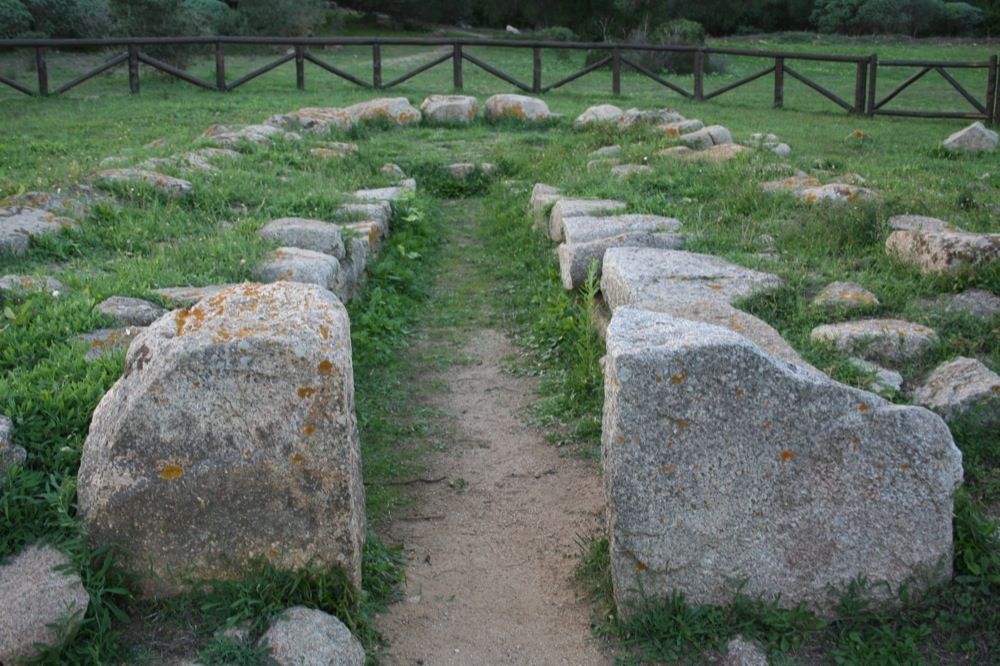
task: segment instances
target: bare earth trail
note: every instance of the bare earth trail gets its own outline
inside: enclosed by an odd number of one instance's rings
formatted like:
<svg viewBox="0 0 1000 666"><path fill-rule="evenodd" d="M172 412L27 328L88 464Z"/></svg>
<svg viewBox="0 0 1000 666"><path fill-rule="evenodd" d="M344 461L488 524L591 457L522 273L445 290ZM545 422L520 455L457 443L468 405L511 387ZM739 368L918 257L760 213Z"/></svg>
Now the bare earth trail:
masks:
<svg viewBox="0 0 1000 666"><path fill-rule="evenodd" d="M404 597L378 620L390 645L380 658L388 664L437 666L455 664L583 665L612 663L590 635L590 605L572 583L572 572L580 554L576 538L599 530L604 501L596 464L559 454L558 448L544 442L541 432L525 423L525 411L536 398L535 380L505 371L506 361L517 351L490 318L482 293L485 278L475 262L476 246L469 216L470 202L461 203L462 210L446 206L454 222L434 300L462 301L473 312L459 324L460 331L428 331L416 357L459 352L461 363L429 369L413 389L423 406L443 414L445 439L429 457L421 478L443 482L413 484L414 501L381 530L390 543L404 543L408 564Z"/></svg>

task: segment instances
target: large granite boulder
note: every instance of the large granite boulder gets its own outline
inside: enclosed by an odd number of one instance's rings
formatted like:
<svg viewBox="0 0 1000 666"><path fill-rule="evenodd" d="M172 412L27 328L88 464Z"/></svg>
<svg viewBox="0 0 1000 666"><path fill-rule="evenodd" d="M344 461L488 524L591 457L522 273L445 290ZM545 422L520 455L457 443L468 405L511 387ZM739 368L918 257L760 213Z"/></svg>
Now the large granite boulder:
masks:
<svg viewBox="0 0 1000 666"><path fill-rule="evenodd" d="M641 247L678 250L684 246L685 239L683 235L674 233L662 233L646 231L632 231L615 235L605 236L584 242L574 243L568 242L561 244L557 249L562 282L565 289L570 290L578 288L586 282L592 265L595 267L595 277L600 278L604 255L607 250L613 247Z"/></svg>
<svg viewBox="0 0 1000 666"><path fill-rule="evenodd" d="M623 115L623 111L619 107L608 104L602 104L589 107L575 119L574 126L579 127L583 127L595 123L609 123L617 121Z"/></svg>
<svg viewBox="0 0 1000 666"><path fill-rule="evenodd" d="M8 254L19 255L27 252L32 238L42 235L56 233L64 229L73 228L78 226L76 222L69 218L57 216L43 209L17 206L9 208L0 208L0 254Z"/></svg>
<svg viewBox="0 0 1000 666"><path fill-rule="evenodd" d="M689 603L721 605L731 600L732 580L745 580L744 593L775 600L785 608L805 604L819 613L829 613L835 601L828 588L842 589L861 576L873 583L889 583L872 590L887 599L903 583L918 586L950 574L952 553L952 495L962 480L961 455L941 418L922 408L895 406L873 394L836 383L824 375L781 361L730 330L636 308L617 309L608 330L602 448L614 597L621 612L627 615L645 598L682 593Z"/></svg>
<svg viewBox="0 0 1000 666"><path fill-rule="evenodd" d="M542 100L537 98L514 94L499 94L488 98L485 104L485 113L487 120L496 121L503 119L509 119L532 122L544 121L551 117L551 113L546 103Z"/></svg>
<svg viewBox="0 0 1000 666"><path fill-rule="evenodd" d="M320 610L297 606L286 610L277 618L260 640L260 645L269 647L271 651L270 657L280 666L364 666L365 654L362 644L338 618Z"/></svg>
<svg viewBox="0 0 1000 666"><path fill-rule="evenodd" d="M185 582L239 577L251 561L261 558L287 570L312 564L341 566L351 582L359 587L365 524L364 500L354 402L350 336L346 309L332 293L312 285L283 282L271 285L245 284L225 289L190 308L169 313L144 331L130 346L123 375L97 406L83 450L78 480L79 510L92 544L119 543L130 555L146 595L169 595L186 589Z"/></svg>
<svg viewBox="0 0 1000 666"><path fill-rule="evenodd" d="M420 110L425 121L442 124L469 124L476 120L479 110L478 100L474 97L459 95L430 95L421 103Z"/></svg>
<svg viewBox="0 0 1000 666"><path fill-rule="evenodd" d="M811 340L815 342L829 344L839 351L847 353L857 353L867 360L892 365L897 365L919 357L931 349L938 341L938 335L929 327L898 319L864 319L817 326L810 333Z"/></svg>
<svg viewBox="0 0 1000 666"><path fill-rule="evenodd" d="M991 422L1000 424L1000 375L990 369L977 359L960 357L936 368L916 391L913 396L915 402L935 411L950 420L974 408L988 406L991 413L986 416Z"/></svg>
<svg viewBox="0 0 1000 666"><path fill-rule="evenodd" d="M942 144L943 148L950 152L958 152L970 154L975 154L985 152L994 152L998 144L998 133L988 129L982 123L977 121L971 125L950 135Z"/></svg>
<svg viewBox="0 0 1000 666"><path fill-rule="evenodd" d="M550 239L555 242L561 242L564 237L564 220L573 217L586 216L591 217L623 212L628 205L623 201L616 200L582 199L568 199L564 198L556 201L551 210L549 215L548 234Z"/></svg>
<svg viewBox="0 0 1000 666"><path fill-rule="evenodd" d="M293 247L322 253L341 259L345 258L345 250L340 227L335 224L326 221L300 218L280 218L270 222L258 232L261 238L285 246Z"/></svg>
<svg viewBox="0 0 1000 666"><path fill-rule="evenodd" d="M83 586L80 576L73 572L66 572L72 566L69 557L49 546L32 545L0 567L0 659L0 663L13 666L41 655L38 647L57 648L75 633L88 609L90 598Z"/></svg>
<svg viewBox="0 0 1000 666"><path fill-rule="evenodd" d="M892 232L888 238L885 246L887 254L894 257L926 274L935 273L954 273L962 269L971 268L997 260L1000 256L1000 233L973 233L954 231L897 230Z"/></svg>
<svg viewBox="0 0 1000 666"><path fill-rule="evenodd" d="M616 247L605 251L601 285L602 295L612 312L625 305L637 305L647 309L725 327L750 339L767 352L805 368L811 368L774 328L763 321L734 307L732 303L740 299L777 288L784 283L779 277L730 263L718 257L688 252L648 248Z"/></svg>

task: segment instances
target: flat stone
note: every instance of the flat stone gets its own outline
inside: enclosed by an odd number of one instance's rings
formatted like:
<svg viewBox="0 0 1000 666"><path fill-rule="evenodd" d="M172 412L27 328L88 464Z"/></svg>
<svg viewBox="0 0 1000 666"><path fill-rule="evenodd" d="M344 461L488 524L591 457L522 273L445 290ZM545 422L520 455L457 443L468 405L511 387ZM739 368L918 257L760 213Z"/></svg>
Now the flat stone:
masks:
<svg viewBox="0 0 1000 666"><path fill-rule="evenodd" d="M46 210L16 206L11 208L0 208L0 254L20 255L27 252L33 238L43 235L57 233L65 229L74 228L78 226L74 220L64 217L59 217Z"/></svg>
<svg viewBox="0 0 1000 666"><path fill-rule="evenodd" d="M963 314L980 318L991 318L1000 312L1000 297L987 291L979 289L969 289L960 293L952 295L942 295L928 304L933 307L938 307L948 314Z"/></svg>
<svg viewBox="0 0 1000 666"><path fill-rule="evenodd" d="M564 288L568 290L576 289L585 284L592 264L596 269L595 276L600 278L605 251L612 247L645 247L667 249L681 249L684 244L684 236L680 234L642 231L638 232L629 232L578 243L567 242L559 245L557 252L559 260L561 277Z"/></svg>
<svg viewBox="0 0 1000 666"><path fill-rule="evenodd" d="M695 151L686 146L675 146L659 150L655 154L661 157L685 157L694 153Z"/></svg>
<svg viewBox="0 0 1000 666"><path fill-rule="evenodd" d="M457 180L462 180L475 173L477 166L476 164L468 162L464 162L462 163L456 163L448 165L446 169L451 177Z"/></svg>
<svg viewBox="0 0 1000 666"><path fill-rule="evenodd" d="M49 546L32 545L0 567L0 643L0 663L13 665L37 657L40 653L36 645L56 649L73 636L81 623L89 605L89 597L78 574L65 572L73 566L69 557Z"/></svg>
<svg viewBox="0 0 1000 666"><path fill-rule="evenodd" d="M904 381L903 376L897 372L880 366L860 358L855 357L850 359L851 365L862 372L873 375L873 380L867 385L868 390L880 395L885 396L901 392Z"/></svg>
<svg viewBox="0 0 1000 666"><path fill-rule="evenodd" d="M202 148L197 150L183 153L177 156L180 164L180 170L185 173L208 172L218 171L211 162L217 160L233 160L241 158L243 156L236 151L223 148Z"/></svg>
<svg viewBox="0 0 1000 666"><path fill-rule="evenodd" d="M702 150L717 145L732 143L732 137L728 129L719 125L712 125L686 134L682 134L678 137L682 144L696 150Z"/></svg>
<svg viewBox="0 0 1000 666"><path fill-rule="evenodd" d="M586 216L595 216L623 212L627 206L625 202L617 200L580 199L560 199L553 205L549 217L548 234L550 239L557 243L563 240L563 221L571 217Z"/></svg>
<svg viewBox="0 0 1000 666"><path fill-rule="evenodd" d="M126 326L147 326L168 312L165 308L143 299L120 296L112 296L96 306L98 311L112 319L117 323Z"/></svg>
<svg viewBox="0 0 1000 666"><path fill-rule="evenodd" d="M782 280L776 276L736 265L714 256L678 251L621 247L605 251L602 275L601 290L608 307L614 312L621 306L635 305L651 310L725 327L750 339L762 349L776 356L805 368L811 368L775 329L759 319L732 306L734 301L781 286Z"/></svg>
<svg viewBox="0 0 1000 666"><path fill-rule="evenodd" d="M955 273L963 269L974 268L991 262L1000 257L1000 233L986 233L914 231L893 231L886 242L886 253L926 274Z"/></svg>
<svg viewBox="0 0 1000 666"><path fill-rule="evenodd" d="M186 590L185 579L193 582L234 578L244 574L251 561L264 559L279 569L296 569L309 565L341 567L350 583L360 590L365 513L354 399L349 323L345 308L331 292L313 285L284 282L272 285L242 284L161 318L136 338L127 353L124 373L96 408L82 454L78 480L79 512L91 544L117 543L128 553L146 597L168 596Z"/></svg>
<svg viewBox="0 0 1000 666"><path fill-rule="evenodd" d="M265 120L265 125L283 130L293 129L316 135L326 135L333 129L344 131L350 130L353 125L353 121L343 109L334 107L306 107L298 110L274 115Z"/></svg>
<svg viewBox="0 0 1000 666"><path fill-rule="evenodd" d="M646 214L625 214L600 217L586 216L577 216L565 218L563 222L563 235L566 243L584 243L628 233L640 233L675 232L681 227L681 223L678 219Z"/></svg>
<svg viewBox="0 0 1000 666"><path fill-rule="evenodd" d="M848 204L863 201L872 201L877 199L878 195L873 191L863 187L841 183L834 183L815 187L805 187L795 191L796 196L802 201L809 203L829 202L837 204Z"/></svg>
<svg viewBox="0 0 1000 666"><path fill-rule="evenodd" d="M704 129L705 125L701 120L695 119L687 119L679 121L666 123L657 128L667 136L673 138L692 133Z"/></svg>
<svg viewBox="0 0 1000 666"><path fill-rule="evenodd" d="M29 191L9 197L0 204L0 208L28 208L46 211L58 216L69 217L81 220L88 215L93 204L106 200L105 196L86 185L77 185L66 187L61 187L54 191Z"/></svg>
<svg viewBox="0 0 1000 666"><path fill-rule="evenodd" d="M261 124L257 125L249 125L239 128L232 128L221 125L214 125L199 136L199 140L205 140L219 147L233 149L238 148L245 143L263 146L271 146L275 140L296 141L301 139L297 133L285 131L280 127L269 124Z"/></svg>
<svg viewBox="0 0 1000 666"><path fill-rule="evenodd" d="M611 168L620 164L620 160L616 158L601 158L597 159L593 159L588 161L586 165L586 169L588 172L598 170L606 170Z"/></svg>
<svg viewBox="0 0 1000 666"><path fill-rule="evenodd" d="M359 150L357 144L353 143L328 142L320 146L316 147L309 150L312 156L324 159L340 159L354 156L358 154Z"/></svg>
<svg viewBox="0 0 1000 666"><path fill-rule="evenodd" d="M340 206L336 212L336 217L341 220L360 221L372 221L378 223L383 229L382 236L387 235L392 217L392 206L387 200L374 203L351 203Z"/></svg>
<svg viewBox="0 0 1000 666"><path fill-rule="evenodd" d="M725 654L720 662L721 666L769 666L770 663L766 653L759 644L746 640L741 636L737 636L728 642Z"/></svg>
<svg viewBox="0 0 1000 666"><path fill-rule="evenodd" d="M16 465L24 465L28 454L24 448L13 443L13 439L14 427L12 421L6 416L0 415L0 486L5 476L10 468Z"/></svg>
<svg viewBox="0 0 1000 666"><path fill-rule="evenodd" d="M169 176L156 172L137 169L113 169L100 172L97 177L103 181L111 183L120 183L145 184L162 194L170 196L183 196L188 194L193 190L193 186L189 181Z"/></svg>
<svg viewBox="0 0 1000 666"><path fill-rule="evenodd" d="M128 349L135 337L145 329L139 326L132 326L124 328L116 329L106 328L75 336L72 340L87 345L87 350L83 358L88 362L96 360L108 354Z"/></svg>
<svg viewBox="0 0 1000 666"><path fill-rule="evenodd" d="M65 293L67 288L56 279L49 277L37 277L33 276L8 274L0 278L0 295L44 291L55 297Z"/></svg>
<svg viewBox="0 0 1000 666"><path fill-rule="evenodd" d="M820 187L821 183L814 177L803 174L790 177L761 183L761 188L766 192L780 192L785 191L792 192L796 192L803 189Z"/></svg>
<svg viewBox="0 0 1000 666"><path fill-rule="evenodd" d="M577 127L583 127L595 123L608 123L617 121L623 114L622 109L616 106L608 104L602 104L589 107L575 119L574 124Z"/></svg>
<svg viewBox="0 0 1000 666"><path fill-rule="evenodd" d="M380 98L359 103L349 106L343 109L344 114L351 120L352 124L377 120L386 121L397 126L405 126L417 124L422 120L422 115L420 110L410 104L406 97L395 97L393 98Z"/></svg>
<svg viewBox="0 0 1000 666"><path fill-rule="evenodd" d="M834 610L829 588L842 589L859 577L888 586L871 588L883 599L892 599L898 585L934 583L925 572L951 573L953 494L962 479L961 455L942 419L926 409L893 405L875 395L839 384L826 376L779 360L727 329L627 306L616 310L608 330L602 446L613 590L619 612L628 617L644 600L679 593L692 605L724 605L731 600L732 580L744 581L743 592L791 607L802 604L825 616Z"/></svg>
<svg viewBox="0 0 1000 666"><path fill-rule="evenodd" d="M954 226L944 221L935 218L923 216L906 214L894 216L889 218L888 223L891 229L895 231L925 232L946 232L959 231Z"/></svg>
<svg viewBox="0 0 1000 666"><path fill-rule="evenodd" d="M281 218L272 221L259 230L259 236L264 239L286 247L293 247L329 255L342 260L345 256L345 248L341 234L341 228L337 225L326 221L298 218Z"/></svg>
<svg viewBox="0 0 1000 666"><path fill-rule="evenodd" d="M185 308L190 307L205 298L214 296L232 287L240 286L236 284L219 284L195 287L189 286L171 287L154 289L153 292L164 298L170 303L178 307Z"/></svg>
<svg viewBox="0 0 1000 666"><path fill-rule="evenodd" d="M380 169L380 173L399 179L403 179L407 178L405 171L398 165L394 163L385 163Z"/></svg>
<svg viewBox="0 0 1000 666"><path fill-rule="evenodd" d="M398 201L411 193L416 192L416 181L413 179L406 179L398 186L382 188L366 189L358 190L353 193L353 197L357 200L365 202L381 202L379 201L393 202Z"/></svg>
<svg viewBox="0 0 1000 666"><path fill-rule="evenodd" d="M702 150L681 152L677 153L683 158L700 161L708 161L718 163L729 161L735 158L739 155L750 150L749 148L735 143L726 143L711 146Z"/></svg>
<svg viewBox="0 0 1000 666"><path fill-rule="evenodd" d="M551 113L546 103L542 100L537 98L514 94L500 94L488 98L485 104L485 115L488 120L495 121L502 119L511 119L530 122L544 121L550 118Z"/></svg>
<svg viewBox="0 0 1000 666"><path fill-rule="evenodd" d="M624 164L611 167L610 172L613 177L621 178L625 178L640 174L645 174L652 173L653 171L652 167L642 164Z"/></svg>
<svg viewBox="0 0 1000 666"><path fill-rule="evenodd" d="M988 411L984 413L991 423L1000 423L1000 376L976 359L960 357L936 368L914 393L913 398L916 403L933 410L946 419L951 420L967 412L974 407L987 407Z"/></svg>
<svg viewBox="0 0 1000 666"><path fill-rule="evenodd" d="M622 152L622 147L617 144L613 145L605 146L590 152L588 156L595 158L612 158L620 156Z"/></svg>
<svg viewBox="0 0 1000 666"><path fill-rule="evenodd" d="M998 144L998 133L988 129L982 123L977 121L965 128L950 135L942 144L943 148L951 152L959 152L969 154L975 154L985 152L994 152Z"/></svg>
<svg viewBox="0 0 1000 666"><path fill-rule="evenodd" d="M850 309L861 308L879 305L879 300L875 295L860 285L852 282L838 281L828 285L813 299L813 305L828 308L846 308Z"/></svg>
<svg viewBox="0 0 1000 666"><path fill-rule="evenodd" d="M342 622L334 616L319 610L298 606L287 609L281 614L262 637L259 644L271 648L270 657L280 666L365 666L365 653L362 645Z"/></svg>
<svg viewBox="0 0 1000 666"><path fill-rule="evenodd" d="M818 326L810 332L810 339L815 342L830 344L839 351L847 353L857 353L867 360L886 363L890 365L899 364L920 357L936 344L938 340L937 334L931 329L925 326L897 319L866 319Z"/></svg>
<svg viewBox="0 0 1000 666"><path fill-rule="evenodd" d="M684 116L677 112L667 108L648 110L642 110L635 108L630 108L622 114L618 121L621 127L627 128L642 124L651 125L681 122L685 120Z"/></svg>
<svg viewBox="0 0 1000 666"><path fill-rule="evenodd" d="M475 97L458 95L430 95L422 102L420 107L425 121L444 124L469 124L475 121L479 111L478 101Z"/></svg>
<svg viewBox="0 0 1000 666"><path fill-rule="evenodd" d="M311 284L331 290L336 282L340 267L338 259L328 254L292 247L281 247L273 252L270 259L256 270L256 275L259 280L266 283L284 281Z"/></svg>

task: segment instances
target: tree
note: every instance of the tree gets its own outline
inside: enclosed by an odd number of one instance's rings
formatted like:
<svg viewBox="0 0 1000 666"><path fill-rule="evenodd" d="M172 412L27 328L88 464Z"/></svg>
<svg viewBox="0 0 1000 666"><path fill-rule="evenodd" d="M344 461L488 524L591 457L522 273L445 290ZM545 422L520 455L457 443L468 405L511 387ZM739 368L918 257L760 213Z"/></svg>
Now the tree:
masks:
<svg viewBox="0 0 1000 666"><path fill-rule="evenodd" d="M29 31L31 26L31 15L20 0L0 0L0 38L7 38L18 37Z"/></svg>

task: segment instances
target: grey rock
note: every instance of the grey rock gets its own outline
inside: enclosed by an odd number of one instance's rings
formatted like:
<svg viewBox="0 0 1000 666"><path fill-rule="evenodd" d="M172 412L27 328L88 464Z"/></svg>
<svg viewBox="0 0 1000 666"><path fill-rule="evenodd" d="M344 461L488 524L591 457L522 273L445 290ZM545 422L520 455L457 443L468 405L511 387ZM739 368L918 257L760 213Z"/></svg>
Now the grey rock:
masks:
<svg viewBox="0 0 1000 666"><path fill-rule="evenodd" d="M634 233L645 232L651 233L662 232L676 232L681 226L681 222L673 218L644 214L625 214L623 215L611 215L602 217L582 216L568 217L563 220L563 237L566 243L584 243L627 233Z"/></svg>
<svg viewBox="0 0 1000 666"><path fill-rule="evenodd" d="M792 151L791 147L785 143L779 143L769 148L772 153L778 156L784 157L790 155Z"/></svg>
<svg viewBox="0 0 1000 666"><path fill-rule="evenodd" d="M878 298L871 292L856 283L843 281L838 281L828 285L813 299L813 304L820 307L854 309L875 306L879 304Z"/></svg>
<svg viewBox="0 0 1000 666"><path fill-rule="evenodd" d="M622 178L626 178L638 174L643 174L652 173L653 171L651 166L640 164L625 164L611 167L610 172L613 177Z"/></svg>
<svg viewBox="0 0 1000 666"><path fill-rule="evenodd" d="M903 376L897 372L880 366L860 358L855 357L850 359L851 364L860 371L866 373L873 375L873 379L868 385L868 390L880 395L885 396L900 392L902 388L904 380Z"/></svg>
<svg viewBox="0 0 1000 666"><path fill-rule="evenodd" d="M588 155L594 158L612 158L620 156L622 152L622 147L617 144L602 147L593 151Z"/></svg>
<svg viewBox="0 0 1000 666"><path fill-rule="evenodd" d="M269 124L261 124L259 125L250 125L235 129L221 125L214 125L204 132L199 138L222 148L235 149L246 143L264 146L271 146L275 140L296 141L301 138L297 133L285 131L280 127Z"/></svg>
<svg viewBox="0 0 1000 666"><path fill-rule="evenodd" d="M684 244L684 236L680 234L641 231L637 232L629 232L578 243L567 242L560 245L557 250L560 267L560 274L564 288L568 290L575 289L585 284L592 264L596 266L596 276L600 278L605 251L612 247L646 247L668 249L681 249Z"/></svg>
<svg viewBox="0 0 1000 666"><path fill-rule="evenodd" d="M346 240L348 251L348 256L341 264L337 279L333 288L334 293L344 302L355 298L358 294L365 281L366 270L376 251L378 244L370 234L358 233L349 236Z"/></svg>
<svg viewBox="0 0 1000 666"><path fill-rule="evenodd" d="M338 259L328 254L292 247L281 247L273 252L270 259L256 270L256 276L260 281L268 283L283 281L311 284L330 289L335 285L340 268Z"/></svg>
<svg viewBox="0 0 1000 666"><path fill-rule="evenodd" d="M388 232L392 216L392 206L387 200L373 203L353 203L345 204L339 207L336 213L336 217L340 220L361 221L374 221L379 223Z"/></svg>
<svg viewBox="0 0 1000 666"><path fill-rule="evenodd" d="M847 204L859 202L876 200L878 196L874 191L860 186L842 183L833 183L812 187L804 187L795 191L795 195L803 202L810 203L830 202L836 204Z"/></svg>
<svg viewBox="0 0 1000 666"><path fill-rule="evenodd" d="M203 299L216 295L225 290L239 285L231 284L220 284L218 285L212 285L196 287L186 286L162 288L154 289L153 292L163 297L172 304L178 307L184 308L192 306Z"/></svg>
<svg viewBox="0 0 1000 666"><path fill-rule="evenodd" d="M641 124L646 124L648 125L681 122L685 120L683 116L679 113L670 109L640 110L636 108L630 108L622 114L618 121L619 125L626 128Z"/></svg>
<svg viewBox="0 0 1000 666"><path fill-rule="evenodd" d="M548 208L563 198L559 188L542 183L536 183L533 187L529 207L532 215L533 227L536 231L547 231L548 223Z"/></svg>
<svg viewBox="0 0 1000 666"><path fill-rule="evenodd" d="M358 103L344 108L343 112L353 125L361 122L377 120L383 120L397 126L406 126L419 123L422 119L421 111L410 104L407 98L403 97L379 98Z"/></svg>
<svg viewBox="0 0 1000 666"><path fill-rule="evenodd" d="M211 173L217 171L212 162L216 160L232 160L242 158L241 154L233 150L221 148L202 148L197 150L178 154L176 158L180 170L185 173Z"/></svg>
<svg viewBox="0 0 1000 666"><path fill-rule="evenodd" d="M687 119L678 121L666 123L658 127L667 137L678 137L696 132L705 128L704 124L701 120L693 119Z"/></svg>
<svg viewBox="0 0 1000 666"><path fill-rule="evenodd" d="M902 231L921 232L925 231L934 232L943 232L958 231L953 225L939 219L923 216L906 214L894 216L889 218L888 223L891 229L895 231Z"/></svg>
<svg viewBox="0 0 1000 666"><path fill-rule="evenodd" d="M914 393L914 401L940 414L945 418L950 420L965 413L974 407L987 406L990 413L987 417L991 423L1000 423L1000 376L976 359L960 357L937 367Z"/></svg>
<svg viewBox="0 0 1000 666"><path fill-rule="evenodd" d="M133 326L119 329L101 329L75 336L72 340L86 345L87 349L84 356L85 361L93 361L108 354L128 349L135 337L145 329L139 326Z"/></svg>
<svg viewBox="0 0 1000 666"><path fill-rule="evenodd" d="M20 292L32 292L43 291L48 292L51 296L56 297L66 292L66 287L59 281L50 277L37 277L33 276L8 274L0 278L0 295L12 294Z"/></svg>
<svg viewBox="0 0 1000 666"><path fill-rule="evenodd" d="M720 663L723 666L769 666L770 663L766 653L759 644L749 641L738 635L727 643L726 653Z"/></svg>
<svg viewBox="0 0 1000 666"><path fill-rule="evenodd" d="M0 415L0 484L8 471L12 466L25 464L27 453L24 448L13 443L13 435L14 429L12 421L6 416Z"/></svg>
<svg viewBox="0 0 1000 666"><path fill-rule="evenodd" d="M991 318L1000 312L1000 297L990 292L979 289L969 289L958 294L950 295L943 295L936 301L929 304L933 306L939 306L946 314L962 314L982 318Z"/></svg>
<svg viewBox="0 0 1000 666"><path fill-rule="evenodd" d="M605 170L620 164L620 160L616 158L601 158L597 159L589 160L586 165L586 169L588 172L598 170Z"/></svg>
<svg viewBox="0 0 1000 666"><path fill-rule="evenodd" d="M475 163L464 162L462 163L456 163L448 165L446 169L451 177L458 180L464 179L471 175L475 172L477 167Z"/></svg>
<svg viewBox="0 0 1000 666"><path fill-rule="evenodd" d="M553 206L549 215L548 234L550 239L556 242L563 241L563 223L566 218L582 216L595 216L623 212L627 206L624 201L614 200L572 199L559 199Z"/></svg>
<svg viewBox="0 0 1000 666"><path fill-rule="evenodd" d="M725 127L718 125L712 125L686 134L682 134L678 137L682 144L690 148L697 150L702 150L717 145L722 145L732 143L732 137L729 131Z"/></svg>
<svg viewBox="0 0 1000 666"><path fill-rule="evenodd" d="M89 596L77 574L65 571L72 566L69 558L52 547L35 545L27 548L0 567L0 642L0 663L11 665L29 660L39 655L36 644L47 647L58 647L75 634L89 605Z"/></svg>
<svg viewBox="0 0 1000 666"><path fill-rule="evenodd" d="M119 323L126 326L147 326L167 312L165 308L145 300L137 298L120 296L112 296L96 306L98 311Z"/></svg>
<svg viewBox="0 0 1000 666"><path fill-rule="evenodd" d="M579 127L583 127L595 123L607 123L614 122L620 119L623 114L623 110L616 106L608 104L602 104L589 107L575 119L574 126Z"/></svg>
<svg viewBox="0 0 1000 666"><path fill-rule="evenodd" d="M280 666L364 666L365 654L362 645L339 619L322 611L298 606L286 610L272 625L261 639L260 644L271 647L271 657Z"/></svg>
<svg viewBox="0 0 1000 666"><path fill-rule="evenodd" d="M474 97L457 95L431 95L422 102L420 107L425 121L444 124L469 124L476 120L479 110L478 100Z"/></svg>
<svg viewBox="0 0 1000 666"><path fill-rule="evenodd" d="M404 170L398 165L394 163L385 163L380 169L380 173L399 179L405 179L407 176Z"/></svg>
<svg viewBox="0 0 1000 666"><path fill-rule="evenodd" d="M327 142L320 146L310 149L310 155L324 159L340 159L350 157L358 154L359 150L357 144L353 143L331 142Z"/></svg>
<svg viewBox="0 0 1000 666"><path fill-rule="evenodd" d="M89 214L92 205L106 200L105 196L86 185L71 185L73 186L59 188L54 192L30 191L9 197L2 203L0 207L15 208L30 208L46 211L58 216L64 216L81 220Z"/></svg>
<svg viewBox="0 0 1000 666"><path fill-rule="evenodd" d="M951 152L960 152L970 154L975 154L985 152L994 152L998 144L998 134L986 128L982 123L977 121L969 126L949 136L942 144L943 148Z"/></svg>
<svg viewBox="0 0 1000 666"><path fill-rule="evenodd" d="M913 266L925 274L938 273L954 273L960 270L986 264L1000 258L1000 233L984 233L916 231L895 231L890 234L885 246L887 254Z"/></svg>
<svg viewBox="0 0 1000 666"><path fill-rule="evenodd" d="M0 254L10 254L19 255L27 252L32 238L47 234L57 233L63 229L74 228L78 226L76 222L68 218L60 217L42 209L15 206L10 208L0 208Z"/></svg>
<svg viewBox="0 0 1000 666"><path fill-rule="evenodd" d="M395 202L400 200L411 193L416 192L416 181L413 179L405 179L399 186L383 188L365 189L354 191L353 196L356 200L364 202Z"/></svg>
<svg viewBox="0 0 1000 666"><path fill-rule="evenodd" d="M332 293L312 285L283 282L271 285L243 284L204 299L190 309L168 313L136 338L126 357L125 372L97 406L83 450L78 480L79 511L92 544L119 543L129 552L146 596L164 596L186 590L185 581L216 580L239 575L252 560L262 557L283 570L312 564L341 566L352 584L360 588L365 515L354 401L349 324L345 308Z"/></svg>
<svg viewBox="0 0 1000 666"><path fill-rule="evenodd" d="M188 194L193 190L193 186L189 181L165 175L160 173L138 169L113 169L103 171L98 174L98 179L110 183L140 183L150 186L159 193L170 196L183 196Z"/></svg>
<svg viewBox="0 0 1000 666"><path fill-rule="evenodd" d="M620 611L627 616L644 597L682 593L690 604L724 605L731 597L731 580L745 580L744 593L774 599L787 608L802 603L825 615L834 605L827 588L843 588L859 576L896 587L915 578L921 581L951 574L953 494L962 479L961 455L941 418L922 408L895 406L870 393L844 386L821 374L776 359L741 336L726 329L635 308L616 309L608 331L602 447L614 596ZM891 590L874 589L890 599Z"/></svg>
<svg viewBox="0 0 1000 666"><path fill-rule="evenodd" d="M818 326L811 331L809 338L815 342L831 344L837 350L848 353L857 353L867 360L885 363L891 365L902 363L921 356L936 344L938 340L937 334L931 329L925 326L897 319L866 319Z"/></svg>
<svg viewBox="0 0 1000 666"><path fill-rule="evenodd" d="M485 104L485 115L488 120L495 121L502 119L511 119L532 122L544 121L550 118L551 113L546 103L542 100L537 98L514 94L499 94L488 98Z"/></svg>
<svg viewBox="0 0 1000 666"><path fill-rule="evenodd" d="M330 255L340 259L345 258L345 249L339 226L329 222L300 218L280 218L270 222L259 231L260 238L288 247L294 247Z"/></svg>
<svg viewBox="0 0 1000 666"><path fill-rule="evenodd" d="M762 183L761 187L764 192L796 192L808 188L821 187L820 182L815 178L802 173L798 175Z"/></svg>

